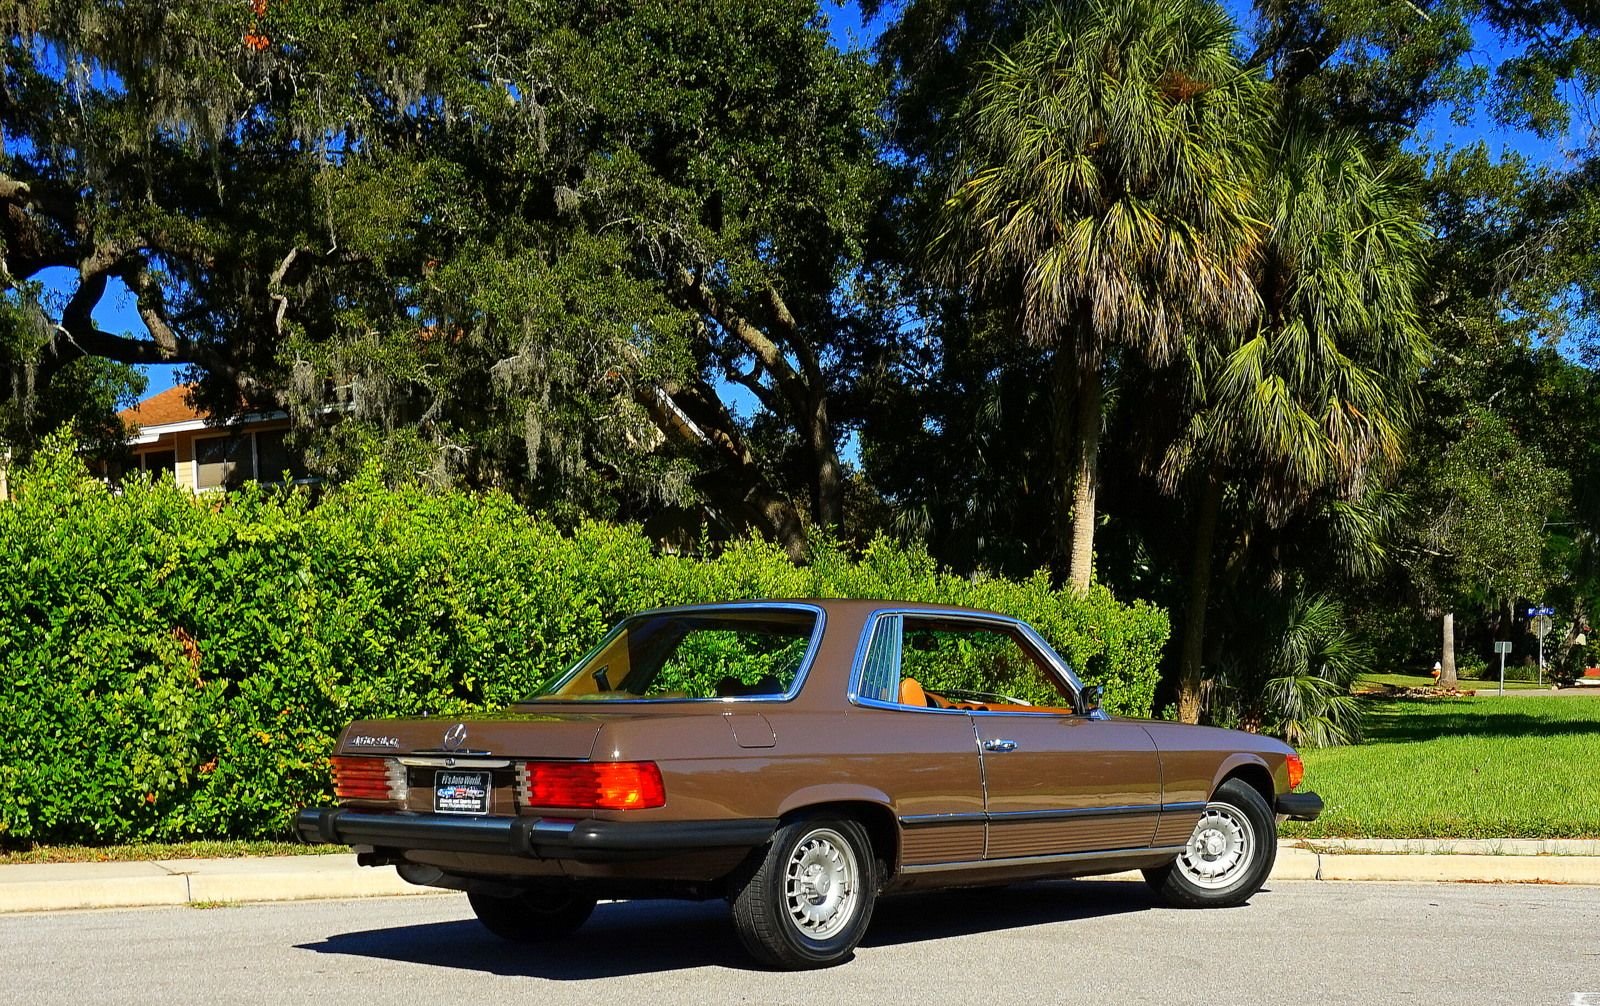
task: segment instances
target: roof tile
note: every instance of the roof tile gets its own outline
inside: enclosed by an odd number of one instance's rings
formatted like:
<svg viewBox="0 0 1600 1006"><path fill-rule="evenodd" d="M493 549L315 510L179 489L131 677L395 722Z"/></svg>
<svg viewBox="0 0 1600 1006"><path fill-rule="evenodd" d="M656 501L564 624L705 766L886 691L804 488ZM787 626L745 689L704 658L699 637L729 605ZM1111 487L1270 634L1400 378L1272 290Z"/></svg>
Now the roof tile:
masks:
<svg viewBox="0 0 1600 1006"><path fill-rule="evenodd" d="M207 419L207 414L196 410L190 402L191 387L181 384L142 401L131 407L120 411L118 415L128 427L148 427Z"/></svg>

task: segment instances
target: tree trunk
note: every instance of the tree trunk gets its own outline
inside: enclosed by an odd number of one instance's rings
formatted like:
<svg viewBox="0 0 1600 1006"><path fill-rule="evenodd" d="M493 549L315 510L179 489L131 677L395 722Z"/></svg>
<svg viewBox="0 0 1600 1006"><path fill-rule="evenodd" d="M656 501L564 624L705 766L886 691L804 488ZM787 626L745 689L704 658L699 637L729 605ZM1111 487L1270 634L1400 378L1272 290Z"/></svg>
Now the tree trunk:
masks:
<svg viewBox="0 0 1600 1006"><path fill-rule="evenodd" d="M1570 612L1570 623L1552 663L1552 677L1560 676L1556 680L1582 677L1586 661L1577 640L1582 636L1586 639L1583 627L1587 623L1585 598L1575 597Z"/></svg>
<svg viewBox="0 0 1600 1006"><path fill-rule="evenodd" d="M709 446L724 463L696 481L711 503L740 526L755 529L781 546L790 559L799 563L804 557L808 539L800 510L769 481L743 437L738 425L705 381L681 384L639 385L634 389L635 397L663 433L696 447Z"/></svg>
<svg viewBox="0 0 1600 1006"><path fill-rule="evenodd" d="M812 517L817 527L824 529L837 529L842 519L843 475L834 441L834 431L829 417L826 397L820 397L814 404L810 413L807 433L813 462L812 493Z"/></svg>
<svg viewBox="0 0 1600 1006"><path fill-rule="evenodd" d="M1453 612L1447 612L1443 616L1441 671L1436 685L1440 690L1453 691L1458 688L1458 682L1455 655L1454 622Z"/></svg>
<svg viewBox="0 0 1600 1006"><path fill-rule="evenodd" d="M1058 581L1063 581L1070 569L1072 548L1073 476L1076 454L1074 392L1077 370L1069 345L1062 343L1055 351L1052 358L1050 380L1051 423L1053 476L1052 483L1054 516L1051 566Z"/></svg>
<svg viewBox="0 0 1600 1006"><path fill-rule="evenodd" d="M1200 506L1193 532L1193 546L1188 597L1183 633L1178 698L1178 713L1181 723L1198 723L1201 710L1201 692L1203 677L1204 636L1213 561L1212 557L1222 488L1213 472L1208 472L1201 490Z"/></svg>
<svg viewBox="0 0 1600 1006"><path fill-rule="evenodd" d="M1092 576L1098 478L1098 449L1101 431L1102 392L1098 358L1092 354L1079 361L1076 401L1076 463L1073 473L1070 561L1068 582L1078 592L1087 592Z"/></svg>

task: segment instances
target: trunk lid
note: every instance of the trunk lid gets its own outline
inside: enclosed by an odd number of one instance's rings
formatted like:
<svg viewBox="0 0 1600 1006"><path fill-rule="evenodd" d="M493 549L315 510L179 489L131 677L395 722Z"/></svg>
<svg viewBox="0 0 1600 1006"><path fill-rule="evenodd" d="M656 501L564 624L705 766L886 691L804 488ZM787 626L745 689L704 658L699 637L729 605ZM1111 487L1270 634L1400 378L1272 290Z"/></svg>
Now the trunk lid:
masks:
<svg viewBox="0 0 1600 1006"><path fill-rule="evenodd" d="M411 720L356 721L344 733L336 749L339 755L412 755L528 759L589 759L602 724L601 718L585 713L547 712L504 712L474 715L468 718L434 717Z"/></svg>
<svg viewBox="0 0 1600 1006"><path fill-rule="evenodd" d="M601 718L586 713L538 712L507 712L460 718L444 717L409 720L357 721L341 737L335 755L384 758L394 774L393 798L378 804L409 812L479 816L513 816L525 809L515 763L522 760L589 760L602 724Z"/></svg>

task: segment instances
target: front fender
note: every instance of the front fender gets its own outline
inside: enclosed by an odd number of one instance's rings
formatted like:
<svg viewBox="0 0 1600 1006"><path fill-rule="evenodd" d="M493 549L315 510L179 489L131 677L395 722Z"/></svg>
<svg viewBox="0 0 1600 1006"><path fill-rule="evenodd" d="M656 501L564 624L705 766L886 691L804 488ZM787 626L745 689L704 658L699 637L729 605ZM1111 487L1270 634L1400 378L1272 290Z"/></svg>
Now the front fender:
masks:
<svg viewBox="0 0 1600 1006"><path fill-rule="evenodd" d="M1269 780L1273 796L1264 794L1269 806L1271 806L1276 793L1286 790L1286 778L1279 779L1280 772L1276 771L1262 756L1254 752L1236 752L1230 754L1223 759L1212 778L1208 795L1214 793L1224 780L1242 768L1256 768Z"/></svg>

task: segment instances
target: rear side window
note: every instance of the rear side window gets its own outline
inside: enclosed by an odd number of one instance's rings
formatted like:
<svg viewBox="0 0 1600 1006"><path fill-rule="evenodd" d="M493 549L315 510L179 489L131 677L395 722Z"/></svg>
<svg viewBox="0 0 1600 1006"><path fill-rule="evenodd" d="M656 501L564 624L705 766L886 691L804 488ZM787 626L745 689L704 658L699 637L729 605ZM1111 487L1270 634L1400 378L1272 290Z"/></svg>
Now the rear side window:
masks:
<svg viewBox="0 0 1600 1006"><path fill-rule="evenodd" d="M530 701L684 700L726 698L782 698L794 691L817 634L818 616L815 611L792 609L712 610L638 615L614 628L589 655L572 670L534 695Z"/></svg>

